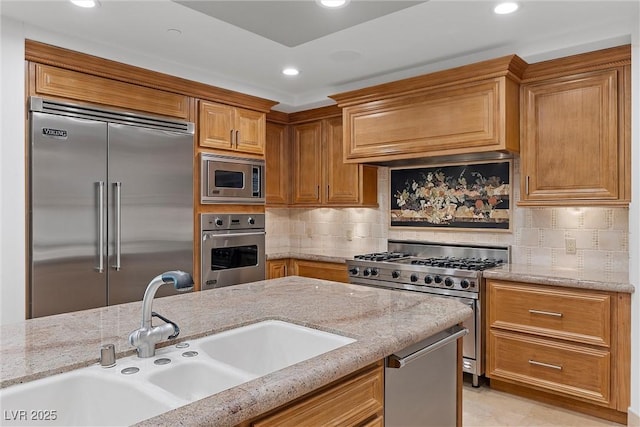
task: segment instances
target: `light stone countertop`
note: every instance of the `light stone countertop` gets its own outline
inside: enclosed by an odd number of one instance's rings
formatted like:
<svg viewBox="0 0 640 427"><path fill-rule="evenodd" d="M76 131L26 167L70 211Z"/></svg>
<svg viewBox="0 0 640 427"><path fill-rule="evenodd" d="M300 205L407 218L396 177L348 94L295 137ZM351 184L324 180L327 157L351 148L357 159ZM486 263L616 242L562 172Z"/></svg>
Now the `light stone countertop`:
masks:
<svg viewBox="0 0 640 427"><path fill-rule="evenodd" d="M334 250L324 255L322 250L316 249L310 251L290 253L271 253L266 255L266 260L273 260L289 258L303 259L304 260L325 262L338 263L344 263L348 260L353 259L354 255L360 254L351 254L350 252Z"/></svg>
<svg viewBox="0 0 640 427"><path fill-rule="evenodd" d="M162 344L174 344L180 340L193 339L241 326L269 319L278 319L354 338L355 342L319 356L264 376L142 422L138 425L214 425L218 427L234 425L282 405L464 320L473 314L468 307L453 300L419 293L399 292L314 279L293 276L156 299L153 309L180 324L181 335L178 339ZM29 320L0 327L1 388L90 365L98 361L100 346L107 343L115 344L117 358L133 354L134 350L127 341L128 334L140 324L142 302L125 304Z"/></svg>
<svg viewBox="0 0 640 427"><path fill-rule="evenodd" d="M562 268L554 268L534 265L516 264L508 264L483 271L484 278L523 282L538 284L542 285L561 286L584 289L629 293L634 293L634 286L629 283L629 278L628 273L609 273L598 270Z"/></svg>

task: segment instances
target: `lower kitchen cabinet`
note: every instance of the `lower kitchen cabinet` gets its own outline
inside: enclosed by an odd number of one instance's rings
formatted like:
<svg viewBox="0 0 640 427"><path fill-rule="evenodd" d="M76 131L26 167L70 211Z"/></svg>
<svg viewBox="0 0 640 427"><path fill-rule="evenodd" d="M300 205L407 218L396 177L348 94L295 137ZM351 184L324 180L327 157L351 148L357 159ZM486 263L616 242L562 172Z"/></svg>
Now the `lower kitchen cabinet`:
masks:
<svg viewBox="0 0 640 427"><path fill-rule="evenodd" d="M298 259L291 259L291 275L295 275L299 276L329 280L339 282L348 283L348 275L347 268L345 263L337 263L314 261Z"/></svg>
<svg viewBox="0 0 640 427"><path fill-rule="evenodd" d="M630 374L630 294L491 280L487 281L488 328L487 372L492 388L511 392L626 424L626 412L629 404Z"/></svg>
<svg viewBox="0 0 640 427"><path fill-rule="evenodd" d="M280 259L267 261L267 278L270 279L284 277L291 275L329 280L338 282L349 283L346 263L339 263L315 261L291 258L293 259Z"/></svg>
<svg viewBox="0 0 640 427"><path fill-rule="evenodd" d="M278 259L276 260L270 260L266 262L267 272L267 279L281 278L287 276L288 265L289 259Z"/></svg>
<svg viewBox="0 0 640 427"><path fill-rule="evenodd" d="M258 427L296 427L305 425L310 426L383 426L384 376L383 362L380 361L283 406L247 423L241 424L241 427L253 426Z"/></svg>

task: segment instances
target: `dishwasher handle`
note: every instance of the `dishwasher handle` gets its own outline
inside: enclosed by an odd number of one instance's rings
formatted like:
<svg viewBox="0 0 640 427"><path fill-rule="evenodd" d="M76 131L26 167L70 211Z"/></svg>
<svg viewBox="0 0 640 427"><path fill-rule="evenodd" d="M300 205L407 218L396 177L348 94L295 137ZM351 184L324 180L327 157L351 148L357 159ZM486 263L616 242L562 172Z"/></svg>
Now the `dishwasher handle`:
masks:
<svg viewBox="0 0 640 427"><path fill-rule="evenodd" d="M420 358L468 334L468 329L461 326L455 326L441 333L444 337L403 357L396 354L390 355L387 359L386 367L391 368L399 369Z"/></svg>

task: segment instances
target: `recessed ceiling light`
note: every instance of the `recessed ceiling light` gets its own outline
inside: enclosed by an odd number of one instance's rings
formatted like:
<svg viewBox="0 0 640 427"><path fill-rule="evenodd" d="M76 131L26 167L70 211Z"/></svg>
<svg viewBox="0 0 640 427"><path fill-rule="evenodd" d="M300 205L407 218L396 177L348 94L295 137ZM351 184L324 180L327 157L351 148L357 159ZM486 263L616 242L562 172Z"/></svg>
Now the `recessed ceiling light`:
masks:
<svg viewBox="0 0 640 427"><path fill-rule="evenodd" d="M512 2L505 2L498 4L494 9L494 13L499 14L509 14L515 12L519 7L518 3Z"/></svg>
<svg viewBox="0 0 640 427"><path fill-rule="evenodd" d="M74 5L85 8L92 8L97 6L101 6L98 0L70 0Z"/></svg>
<svg viewBox="0 0 640 427"><path fill-rule="evenodd" d="M282 71L283 74L289 76L296 76L299 74L299 70L293 67L286 67L288 68L284 68Z"/></svg>
<svg viewBox="0 0 640 427"><path fill-rule="evenodd" d="M340 8L346 6L349 2L351 0L316 0L317 3L322 6L326 8L333 8L331 9Z"/></svg>

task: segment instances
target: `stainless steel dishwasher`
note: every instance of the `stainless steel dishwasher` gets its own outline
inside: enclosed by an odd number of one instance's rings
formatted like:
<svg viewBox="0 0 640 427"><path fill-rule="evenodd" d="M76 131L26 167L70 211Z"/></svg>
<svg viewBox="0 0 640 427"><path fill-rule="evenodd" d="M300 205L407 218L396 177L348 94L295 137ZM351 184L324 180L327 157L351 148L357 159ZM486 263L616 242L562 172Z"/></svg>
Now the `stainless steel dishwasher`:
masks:
<svg viewBox="0 0 640 427"><path fill-rule="evenodd" d="M454 326L386 358L385 375L385 427L447 427L456 425L456 420L457 352L456 340L467 334L468 330L460 326Z"/></svg>

